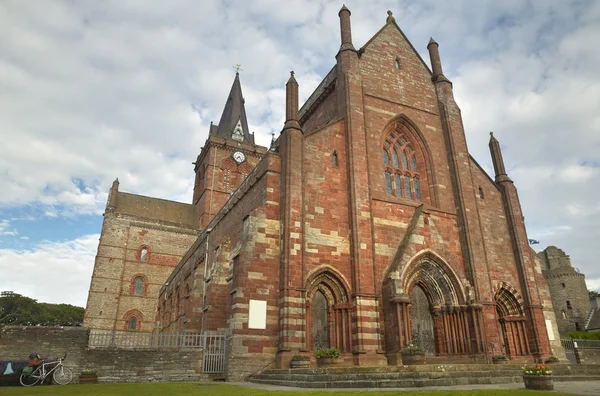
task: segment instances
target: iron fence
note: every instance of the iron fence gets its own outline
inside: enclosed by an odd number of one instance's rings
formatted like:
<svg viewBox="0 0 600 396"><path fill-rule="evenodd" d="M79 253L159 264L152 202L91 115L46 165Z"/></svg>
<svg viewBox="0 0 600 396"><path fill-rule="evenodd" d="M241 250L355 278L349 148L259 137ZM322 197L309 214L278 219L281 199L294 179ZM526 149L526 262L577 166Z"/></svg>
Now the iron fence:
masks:
<svg viewBox="0 0 600 396"><path fill-rule="evenodd" d="M564 348L570 350L577 348L600 349L600 340L576 339L561 339L561 343Z"/></svg>
<svg viewBox="0 0 600 396"><path fill-rule="evenodd" d="M204 348L206 340L206 335L200 334L176 333L149 333L127 332L114 331L112 332L104 332L92 331L89 336L88 347L93 348L101 348L110 347L131 349L170 348Z"/></svg>

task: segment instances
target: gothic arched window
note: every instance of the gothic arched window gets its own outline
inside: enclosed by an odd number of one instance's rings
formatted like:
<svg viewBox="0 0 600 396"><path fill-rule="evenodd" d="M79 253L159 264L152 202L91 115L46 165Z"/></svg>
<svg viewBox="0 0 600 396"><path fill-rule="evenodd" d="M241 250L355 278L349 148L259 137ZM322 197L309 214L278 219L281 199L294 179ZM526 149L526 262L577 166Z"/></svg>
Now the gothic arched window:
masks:
<svg viewBox="0 0 600 396"><path fill-rule="evenodd" d="M409 140L399 131L393 130L384 142L383 153L383 158L385 167L384 174L386 186L386 193L398 197L419 201L422 199L421 195L420 176L416 154L410 144Z"/></svg>
<svg viewBox="0 0 600 396"><path fill-rule="evenodd" d="M339 162L338 161L338 155L336 151L334 151L332 155L332 162L334 167L337 167Z"/></svg>

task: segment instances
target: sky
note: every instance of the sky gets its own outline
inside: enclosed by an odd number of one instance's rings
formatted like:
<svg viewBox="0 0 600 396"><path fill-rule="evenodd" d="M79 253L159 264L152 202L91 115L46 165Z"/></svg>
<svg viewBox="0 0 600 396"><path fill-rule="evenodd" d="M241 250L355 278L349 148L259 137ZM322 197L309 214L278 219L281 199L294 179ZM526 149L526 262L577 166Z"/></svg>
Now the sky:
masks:
<svg viewBox="0 0 600 396"><path fill-rule="evenodd" d="M267 145L282 130L285 108L284 86L291 70L295 70L303 102L332 67L340 44L338 11L343 4L324 0L169 0L108 0L100 2L55 1L35 3L19 0L0 1L0 246L0 290L11 290L43 301L85 306L108 190L113 180L118 177L122 191L191 203L193 187L193 164L207 136L210 121L218 122L235 74L234 65L239 63L249 125L259 145ZM599 289L600 193L600 50L600 2L575 0L497 1L436 1L349 0L354 46L359 48L384 25L388 9L421 56L429 63L426 46L431 35L438 42L445 74L453 83L456 101L461 108L470 152L489 174L493 174L488 146L490 130L501 143L507 171L517 186L530 238L538 240L536 251L554 244L570 255L574 267L585 273L589 289Z"/></svg>

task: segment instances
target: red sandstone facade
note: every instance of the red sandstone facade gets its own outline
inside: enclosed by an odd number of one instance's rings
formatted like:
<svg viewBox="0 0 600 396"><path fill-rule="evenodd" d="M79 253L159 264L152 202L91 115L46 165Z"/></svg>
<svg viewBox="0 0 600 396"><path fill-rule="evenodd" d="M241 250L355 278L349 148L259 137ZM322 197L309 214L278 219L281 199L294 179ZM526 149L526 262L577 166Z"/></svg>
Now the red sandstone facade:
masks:
<svg viewBox="0 0 600 396"><path fill-rule="evenodd" d="M221 330L230 333L227 372L230 378L240 378L276 360L277 367L287 367L293 354L312 354L316 348L335 347L341 350L345 364L364 365L401 364L400 350L410 344L422 345L431 360L456 359L476 353L505 353L514 360L540 359L553 354L563 357L547 285L534 252L530 249L516 189L505 170L498 141L492 136L489 142L496 178L489 177L468 152L460 111L453 98L452 83L444 76L437 43L431 40L428 46L432 69L423 61L399 28L390 12L385 25L358 51L352 43L349 9L340 10L341 42L336 65L302 107L298 109L298 86L293 74L287 84L286 123L279 137L268 150L254 144L245 130L222 129L223 125L242 125L245 121L244 109L226 107L219 126L211 126L211 133L197 161L194 200L202 231L167 280L158 297L158 326L161 331L198 331ZM242 97L237 75L229 98ZM246 160L239 162L232 155L243 151Z"/></svg>

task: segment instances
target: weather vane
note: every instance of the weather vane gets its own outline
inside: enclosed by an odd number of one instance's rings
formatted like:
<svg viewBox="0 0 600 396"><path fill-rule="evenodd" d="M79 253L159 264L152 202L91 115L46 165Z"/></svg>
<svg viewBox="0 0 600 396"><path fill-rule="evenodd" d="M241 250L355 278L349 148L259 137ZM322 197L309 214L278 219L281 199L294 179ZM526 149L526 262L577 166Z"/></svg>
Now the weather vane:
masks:
<svg viewBox="0 0 600 396"><path fill-rule="evenodd" d="M241 64L237 63L232 67L236 70L236 73L239 73L239 71L243 71L243 69L241 69Z"/></svg>

